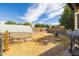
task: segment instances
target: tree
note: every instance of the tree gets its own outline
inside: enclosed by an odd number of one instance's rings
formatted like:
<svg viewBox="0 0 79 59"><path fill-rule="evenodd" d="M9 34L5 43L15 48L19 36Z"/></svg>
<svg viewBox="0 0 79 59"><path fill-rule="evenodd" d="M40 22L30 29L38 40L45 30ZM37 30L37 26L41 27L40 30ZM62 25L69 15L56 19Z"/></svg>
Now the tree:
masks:
<svg viewBox="0 0 79 59"><path fill-rule="evenodd" d="M44 27L49 28L50 26L51 25L45 24Z"/></svg>
<svg viewBox="0 0 79 59"><path fill-rule="evenodd" d="M28 22L25 22L21 25L27 25L32 26L32 24Z"/></svg>
<svg viewBox="0 0 79 59"><path fill-rule="evenodd" d="M68 7L68 6L67 4L64 8L64 10L63 14L62 14L59 22L61 23L59 24L65 26L66 29L74 29L74 14L72 10Z"/></svg>
<svg viewBox="0 0 79 59"><path fill-rule="evenodd" d="M17 23L17 25L22 25L22 23Z"/></svg>
<svg viewBox="0 0 79 59"><path fill-rule="evenodd" d="M9 21L5 22L5 24L16 25L17 23L13 21Z"/></svg>
<svg viewBox="0 0 79 59"><path fill-rule="evenodd" d="M35 24L35 27L41 27L47 28L51 27L47 24L42 24L39 23Z"/></svg>
<svg viewBox="0 0 79 59"><path fill-rule="evenodd" d="M35 27L44 27L44 24L37 23L36 25L35 23Z"/></svg>

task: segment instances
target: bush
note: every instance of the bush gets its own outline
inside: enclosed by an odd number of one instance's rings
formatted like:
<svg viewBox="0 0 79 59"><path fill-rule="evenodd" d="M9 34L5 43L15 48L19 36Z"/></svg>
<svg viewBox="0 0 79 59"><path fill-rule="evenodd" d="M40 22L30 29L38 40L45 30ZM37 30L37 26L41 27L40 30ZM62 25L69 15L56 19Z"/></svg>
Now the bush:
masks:
<svg viewBox="0 0 79 59"><path fill-rule="evenodd" d="M8 21L4 23L6 24L10 25L8 24L12 25L16 25L17 23L13 21Z"/></svg>
<svg viewBox="0 0 79 59"><path fill-rule="evenodd" d="M35 24L35 27L40 27L49 28L49 25L47 24L41 24L37 23L39 24Z"/></svg>
<svg viewBox="0 0 79 59"><path fill-rule="evenodd" d="M57 33L56 31L55 36L58 37L58 32Z"/></svg>
<svg viewBox="0 0 79 59"><path fill-rule="evenodd" d="M32 24L28 22L25 22L21 25L27 25L32 26Z"/></svg>

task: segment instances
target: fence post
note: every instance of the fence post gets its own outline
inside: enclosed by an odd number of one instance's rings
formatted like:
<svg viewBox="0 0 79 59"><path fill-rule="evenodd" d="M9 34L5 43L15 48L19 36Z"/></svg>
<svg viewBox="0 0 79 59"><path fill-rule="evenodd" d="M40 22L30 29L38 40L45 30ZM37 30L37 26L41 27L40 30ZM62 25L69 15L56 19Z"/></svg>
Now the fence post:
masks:
<svg viewBox="0 0 79 59"><path fill-rule="evenodd" d="M9 50L8 45L9 41L8 43L8 31L6 31L4 35L4 51L5 51Z"/></svg>

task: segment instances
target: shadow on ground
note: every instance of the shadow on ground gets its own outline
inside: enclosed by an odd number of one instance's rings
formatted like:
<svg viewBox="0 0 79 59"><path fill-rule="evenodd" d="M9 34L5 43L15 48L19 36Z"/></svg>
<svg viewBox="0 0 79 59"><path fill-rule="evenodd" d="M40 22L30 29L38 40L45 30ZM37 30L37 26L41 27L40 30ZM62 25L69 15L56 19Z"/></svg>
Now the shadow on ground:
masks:
<svg viewBox="0 0 79 59"><path fill-rule="evenodd" d="M56 37L51 35L47 35L49 36L45 36L44 38L41 38L36 41L41 42L43 41L41 40L48 40L48 42L46 42L47 44L50 43L55 43L59 42L60 44L54 47L53 47L50 49L39 55L40 56L70 56L70 53L68 51L69 42L67 37L63 36Z"/></svg>
<svg viewBox="0 0 79 59"><path fill-rule="evenodd" d="M58 45L54 47L41 54L38 56L70 56L69 51L68 53L67 48L62 47Z"/></svg>

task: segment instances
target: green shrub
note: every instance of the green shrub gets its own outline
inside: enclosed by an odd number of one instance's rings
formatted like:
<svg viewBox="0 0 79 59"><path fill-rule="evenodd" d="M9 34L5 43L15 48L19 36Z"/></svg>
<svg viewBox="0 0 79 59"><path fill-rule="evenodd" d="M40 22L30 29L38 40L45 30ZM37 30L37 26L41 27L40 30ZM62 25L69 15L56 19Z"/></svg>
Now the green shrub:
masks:
<svg viewBox="0 0 79 59"><path fill-rule="evenodd" d="M57 33L56 31L55 36L58 37L58 32Z"/></svg>

